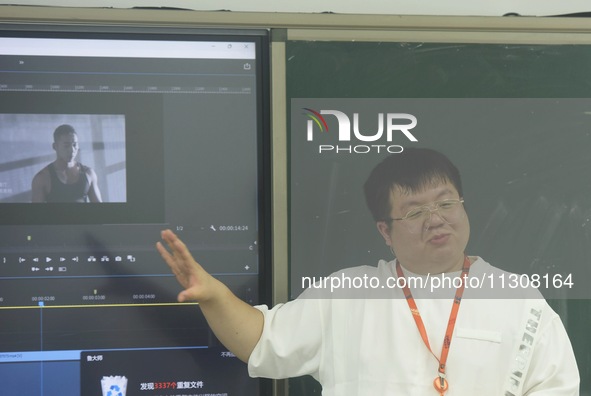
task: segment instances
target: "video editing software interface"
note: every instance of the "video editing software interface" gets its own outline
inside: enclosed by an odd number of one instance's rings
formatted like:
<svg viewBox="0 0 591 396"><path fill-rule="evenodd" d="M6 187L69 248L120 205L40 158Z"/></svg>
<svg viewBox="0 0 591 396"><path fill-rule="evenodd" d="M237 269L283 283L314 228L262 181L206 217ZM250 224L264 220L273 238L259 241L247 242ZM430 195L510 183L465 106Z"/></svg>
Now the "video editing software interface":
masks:
<svg viewBox="0 0 591 396"><path fill-rule="evenodd" d="M176 303L181 287L155 249L162 229L172 229L181 237L204 268L228 285L239 297L252 304L268 301L268 196L268 39L265 30L203 30L127 27L0 25L0 286L0 395L134 396L187 395L260 395L268 384L248 377L246 366L222 346L209 329L196 303Z"/></svg>

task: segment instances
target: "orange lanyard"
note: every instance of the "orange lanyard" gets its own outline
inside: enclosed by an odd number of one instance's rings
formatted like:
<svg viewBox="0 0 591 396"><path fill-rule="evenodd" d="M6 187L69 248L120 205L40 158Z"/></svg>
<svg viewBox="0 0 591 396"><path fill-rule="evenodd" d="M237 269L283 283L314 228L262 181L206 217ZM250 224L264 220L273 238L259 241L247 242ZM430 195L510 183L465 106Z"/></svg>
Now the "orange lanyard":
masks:
<svg viewBox="0 0 591 396"><path fill-rule="evenodd" d="M469 258L465 255L461 278L461 285L457 288L450 315L445 335L440 358L435 355L431 349L425 327L415 301L406 281L403 288L405 297L422 339L428 349L439 363L438 374L433 383L436 390L442 395L448 390L448 384L445 373L447 357L448 355L454 328L465 286L465 280L469 272L470 264ZM405 278L400 264L397 260L396 268L397 274L399 278Z"/></svg>

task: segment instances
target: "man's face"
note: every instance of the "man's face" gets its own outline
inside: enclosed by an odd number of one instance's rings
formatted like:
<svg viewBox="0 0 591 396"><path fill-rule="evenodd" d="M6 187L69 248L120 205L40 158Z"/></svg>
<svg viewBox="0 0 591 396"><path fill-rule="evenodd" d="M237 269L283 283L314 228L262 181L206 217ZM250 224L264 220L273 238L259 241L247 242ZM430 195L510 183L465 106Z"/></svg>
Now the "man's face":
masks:
<svg viewBox="0 0 591 396"><path fill-rule="evenodd" d="M403 218L409 211L424 205L431 205L432 213L427 212L420 217L418 226L410 228L407 220L395 220L390 223L384 222L378 222L378 229L385 240L386 244L390 246L401 264L414 271L424 273L436 273L454 270L463 263L464 253L469 237L470 230L468 218L461 203L449 212L450 216L445 212L441 215L432 204L443 200L452 199L456 200L461 198L455 187L450 182L429 185L423 191L416 193L411 193L397 187L392 190L390 198L391 211L390 218Z"/></svg>
<svg viewBox="0 0 591 396"><path fill-rule="evenodd" d="M67 163L74 161L77 155L79 148L77 135L74 133L69 133L59 137L56 142L53 143L53 147L57 154L57 158Z"/></svg>

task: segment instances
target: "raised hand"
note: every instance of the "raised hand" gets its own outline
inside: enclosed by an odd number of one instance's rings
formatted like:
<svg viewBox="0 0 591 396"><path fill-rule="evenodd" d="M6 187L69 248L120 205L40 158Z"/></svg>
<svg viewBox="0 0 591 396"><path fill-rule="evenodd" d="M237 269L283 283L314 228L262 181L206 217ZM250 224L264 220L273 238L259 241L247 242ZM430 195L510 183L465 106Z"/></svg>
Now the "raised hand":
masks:
<svg viewBox="0 0 591 396"><path fill-rule="evenodd" d="M184 289L177 297L179 302L193 301L204 302L210 299L214 291L214 283L218 282L197 263L182 240L170 230L165 230L161 232L161 236L168 248L168 250L162 242L157 242L156 247L162 257L171 269L178 281Z"/></svg>

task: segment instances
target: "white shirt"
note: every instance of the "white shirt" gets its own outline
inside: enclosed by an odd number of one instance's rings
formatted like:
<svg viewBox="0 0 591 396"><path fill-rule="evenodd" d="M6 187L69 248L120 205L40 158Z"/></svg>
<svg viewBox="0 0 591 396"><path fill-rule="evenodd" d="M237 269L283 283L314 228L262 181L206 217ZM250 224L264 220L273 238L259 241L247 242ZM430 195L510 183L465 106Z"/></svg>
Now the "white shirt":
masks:
<svg viewBox="0 0 591 396"><path fill-rule="evenodd" d="M378 292L374 298L364 290L364 299L345 293L336 298L320 298L320 294L311 289L295 300L269 309L265 306L258 306L265 316L263 333L248 362L249 374L254 377L284 378L310 374L321 383L324 395L437 395L432 382L437 376L438 362L424 344L400 289L388 289L391 299ZM446 373L449 386L446 396L579 395L579 375L571 345L560 318L537 292L532 299L529 290L523 295L529 298L490 298L490 291L484 299L478 290L466 289L459 311L448 356ZM416 300L434 354L439 357L452 303L452 297ZM394 262L380 261L378 267L356 267L342 271L338 276L378 278L382 282L395 275ZM478 258L470 269L470 277L499 276L504 273ZM440 293L453 296L454 290L441 289ZM420 289L412 292L421 295Z"/></svg>

